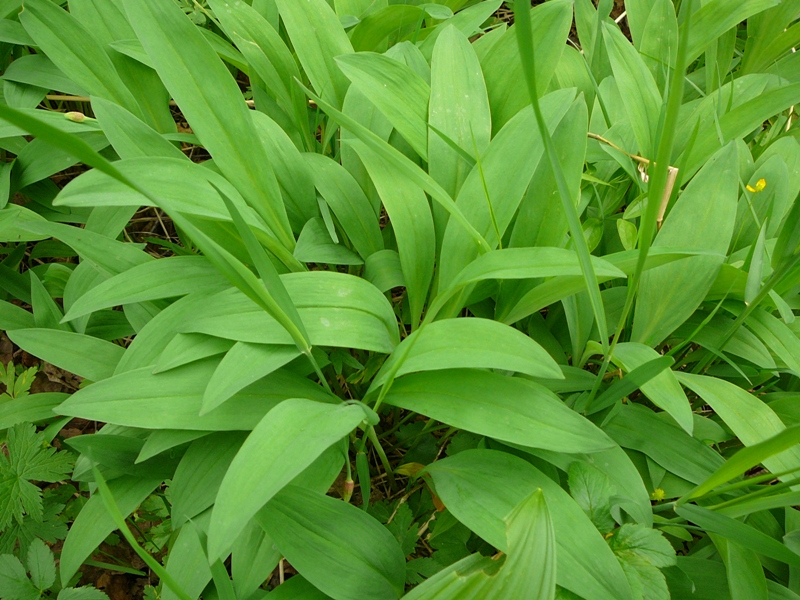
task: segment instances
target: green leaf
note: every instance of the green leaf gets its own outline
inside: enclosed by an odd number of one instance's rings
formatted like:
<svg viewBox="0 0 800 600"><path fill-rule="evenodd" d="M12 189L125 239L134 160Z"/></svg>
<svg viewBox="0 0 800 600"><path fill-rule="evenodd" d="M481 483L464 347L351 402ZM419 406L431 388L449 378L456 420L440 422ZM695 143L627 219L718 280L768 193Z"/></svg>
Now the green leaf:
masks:
<svg viewBox="0 0 800 600"><path fill-rule="evenodd" d="M661 356L650 360L631 370L627 376L612 383L587 409L587 414L593 414L611 406L642 387L662 373L667 372L674 363L673 358L666 356ZM693 424L690 410L688 422L690 429Z"/></svg>
<svg viewBox="0 0 800 600"><path fill-rule="evenodd" d="M676 377L671 369L666 368L642 385L641 390L655 405L669 413L675 420L687 433L691 434L693 430L693 419L691 406ZM617 344L612 361L617 361L629 373L650 361L660 359L659 353L649 347L633 342Z"/></svg>
<svg viewBox="0 0 800 600"><path fill-rule="evenodd" d="M50 329L32 328L7 332L11 340L31 354L54 365L92 381L98 381L112 376L118 363L125 351L121 346L87 335Z"/></svg>
<svg viewBox="0 0 800 600"><path fill-rule="evenodd" d="M131 23L160 76L192 126L194 132L215 159L215 163L265 221L276 238L288 249L293 249L294 240L275 176L263 145L257 137L251 116L237 85L210 45L177 5L160 3L154 0L139 1L125 0L124 5ZM210 81L215 82L213 87L204 84Z"/></svg>
<svg viewBox="0 0 800 600"><path fill-rule="evenodd" d="M101 128L118 154L121 159L151 156L160 156L187 160L186 156L175 146L168 141L160 134L123 107L99 97L94 97L91 101L93 111Z"/></svg>
<svg viewBox="0 0 800 600"><path fill-rule="evenodd" d="M412 328L415 328L420 318L433 277L435 248L434 226L430 205L422 189L415 183L402 176L400 171L388 168L380 156L360 141L354 139L351 144L363 162L375 185L388 214L396 238L410 305Z"/></svg>
<svg viewBox="0 0 800 600"><path fill-rule="evenodd" d="M480 61L486 82L492 113L492 127L496 133L524 107L532 103L527 89L522 83L526 69L521 59L516 36L518 23L506 31ZM572 19L572 1L557 0L540 5L530 11L532 43L536 49L537 95L542 96L548 88L551 79L557 67L565 46Z"/></svg>
<svg viewBox="0 0 800 600"><path fill-rule="evenodd" d="M756 552L762 555L796 567L800 564L800 556L775 539L749 525L702 507L691 505L683 505L675 509L678 515L696 524L711 533L715 533Z"/></svg>
<svg viewBox="0 0 800 600"><path fill-rule="evenodd" d="M784 362L789 369L796 374L800 374L800 339L781 321L764 310L756 309L749 316L745 322L749 328L760 338L774 354Z"/></svg>
<svg viewBox="0 0 800 600"><path fill-rule="evenodd" d="M457 200L457 206L493 248L499 245L498 235L502 237L518 209L527 188L543 155L544 147L541 136L536 134L534 114L532 110L526 109L519 112L494 138L480 159L480 164L473 167L460 190ZM467 234L453 222L448 222L442 244L439 280L441 289L449 285L458 272L478 256L479 250ZM574 98L574 90L559 90L542 98L542 108L549 130L555 130L567 113ZM508 177L509 171L514 172L516 177Z"/></svg>
<svg viewBox="0 0 800 600"><path fill-rule="evenodd" d="M108 596L100 590L90 586L82 586L76 588L70 587L62 589L57 596L57 600L107 600Z"/></svg>
<svg viewBox="0 0 800 600"><path fill-rule="evenodd" d="M153 375L158 374L210 357L226 353L233 346L234 342L220 338L193 333L177 333L165 347L153 369Z"/></svg>
<svg viewBox="0 0 800 600"><path fill-rule="evenodd" d="M351 32L351 41L356 52L365 51L380 51L382 45L385 50L385 44L381 44L390 34L403 28L420 22L425 16L424 12L419 6L405 5L392 5L385 6L366 15Z"/></svg>
<svg viewBox="0 0 800 600"><path fill-rule="evenodd" d="M745 446L753 446L770 438L784 431L785 427L779 418L769 406L736 385L721 379L679 372L677 374L679 381L703 399L736 435ZM800 468L800 447L793 446L778 454L763 460L764 465L771 471L777 473Z"/></svg>
<svg viewBox="0 0 800 600"><path fill-rule="evenodd" d="M122 80L108 55L96 38L72 16L54 3L47 0L26 1L24 9L20 15L21 23L43 51L63 72L91 94L101 97L119 104L135 114L140 114L138 103Z"/></svg>
<svg viewBox="0 0 800 600"><path fill-rule="evenodd" d="M723 146L733 140L747 135L757 128L761 127L765 120L800 102L800 83L790 85L776 86L737 106L719 118L719 129L715 126L702 127L693 147L689 148L677 159L677 163L686 162L682 177L686 179L694 174Z"/></svg>
<svg viewBox="0 0 800 600"><path fill-rule="evenodd" d="M54 584L56 575L55 562L53 554L49 547L40 539L36 537L28 548L26 561L31 577L33 584L40 590L47 590Z"/></svg>
<svg viewBox="0 0 800 600"><path fill-rule="evenodd" d="M181 296L197 291L215 291L228 287L228 283L205 257L190 256L174 256L145 263L125 271L97 285L78 298L69 308L63 320L70 321L93 312L121 305Z"/></svg>
<svg viewBox="0 0 800 600"><path fill-rule="evenodd" d="M201 415L214 409L243 388L275 371L300 355L299 351L295 347L289 346L257 344L242 342L237 342L226 354L214 372L204 393Z"/></svg>
<svg viewBox="0 0 800 600"><path fill-rule="evenodd" d="M372 390L385 383L393 364L403 355L405 346L412 346L394 377L399 377L408 373L458 368L491 368L522 373L535 377L562 379L563 374L549 354L536 342L515 329L488 319L471 318L467 319L448 319L431 323L406 338L385 363L371 385Z"/></svg>
<svg viewBox="0 0 800 600"><path fill-rule="evenodd" d="M508 248L485 253L465 266L457 275L448 289L442 290L430 305L426 317L435 316L442 307L457 293L468 285L491 279L527 279L549 277L576 277L576 289L565 295L571 295L585 288L580 261L575 252L561 248L538 248ZM625 277L625 273L604 259L592 256L591 260L598 277L609 278Z"/></svg>
<svg viewBox="0 0 800 600"><path fill-rule="evenodd" d="M242 432L216 432L191 442L175 471L170 489L172 504L171 516L174 527L181 527L212 506L222 481L233 459L241 447L246 437ZM207 564L209 559L204 558Z"/></svg>
<svg viewBox="0 0 800 600"><path fill-rule="evenodd" d="M600 531L607 532L614 528L615 522L611 515L611 498L614 492L610 479L601 471L587 462L575 461L569 467L568 477L570 494Z"/></svg>
<svg viewBox="0 0 800 600"><path fill-rule="evenodd" d="M334 242L322 218L317 217L309 220L305 225L297 241L294 253L295 257L302 262L311 263L324 263L340 265L360 265L364 262L359 256L345 246Z"/></svg>
<svg viewBox="0 0 800 600"><path fill-rule="evenodd" d="M388 301L372 284L360 278L340 273L316 271L286 275L281 278L307 330L312 345L367 349L387 354L392 352L399 340L396 319ZM211 296L182 327L182 331L203 333L217 337L257 343L292 344L294 340L277 321L238 290L231 289Z"/></svg>
<svg viewBox="0 0 800 600"><path fill-rule="evenodd" d="M0 556L0 593L5 598L23 600L38 600L41 595L28 578L24 567L20 561L15 556L8 554L4 554Z"/></svg>
<svg viewBox="0 0 800 600"><path fill-rule="evenodd" d="M629 404L623 406L603 427L604 431L622 447L641 452L672 473L695 484L700 484L705 480L724 463L722 457L699 440L692 437L679 427L658 418L654 412L642 405Z"/></svg>
<svg viewBox="0 0 800 600"><path fill-rule="evenodd" d="M440 136L440 132L470 156L475 154L482 155L489 144L491 133L491 116L486 86L477 56L467 37L454 27L448 26L438 38L434 47L431 75L431 91L428 120L431 127L428 136L428 151L429 173L445 190L451 197L456 198L472 166ZM439 205L433 207L438 240L443 234L447 215Z"/></svg>
<svg viewBox="0 0 800 600"><path fill-rule="evenodd" d="M652 75L639 54L618 28L609 24L603 24L603 33L615 80L635 135L640 156L653 156L655 152L655 134L661 109L661 96Z"/></svg>
<svg viewBox="0 0 800 600"><path fill-rule="evenodd" d="M659 531L637 524L624 524L609 540L609 545L616 555L622 557L633 555L645 560L656 567L665 568L676 564L676 554L674 549L667 539Z"/></svg>
<svg viewBox="0 0 800 600"><path fill-rule="evenodd" d="M7 528L13 520L21 524L25 513L39 522L42 518L42 490L31 482L38 481L55 482L63 479L72 469L73 459L69 452L58 452L47 444L43 435L36 433L34 426L28 423L20 423L8 430L6 444L8 456L0 453L0 512L0 528Z"/></svg>
<svg viewBox="0 0 800 600"><path fill-rule="evenodd" d="M505 598L529 598L533 600L552 600L556 598L556 548L552 524L542 490L538 489L520 503L505 519L509 541L508 556L500 568L499 572L495 573L497 566L490 560L477 554L470 556L439 572L404 597L409 599L436 598L456 600L467 595L494 600ZM530 565L537 565L535 572L531 572Z"/></svg>
<svg viewBox="0 0 800 600"><path fill-rule="evenodd" d="M345 94L350 84L333 58L354 52L352 46L336 15L325 0L309 0L305 2L297 2L293 0L275 0L282 19L302 66L312 85L319 95L338 109L342 107Z"/></svg>
<svg viewBox="0 0 800 600"><path fill-rule="evenodd" d="M366 260L373 253L383 250L383 242L377 216L366 196L350 173L335 161L321 154L305 153L303 157L308 165L315 187L330 207L356 251Z"/></svg>
<svg viewBox="0 0 800 600"><path fill-rule="evenodd" d="M390 532L365 512L345 502L295 486L287 486L272 499L255 517L289 562L311 583L325 593L342 600L357 600L367 597L378 600L399 598L403 593L405 578L405 563L402 551Z"/></svg>
<svg viewBox="0 0 800 600"><path fill-rule="evenodd" d="M35 323L33 315L29 312L3 299L0 303L0 327L4 330L11 330L16 329L31 328L35 327Z"/></svg>
<svg viewBox="0 0 800 600"><path fill-rule="evenodd" d="M259 12L244 1L211 0L210 5L223 28L244 54L252 69L263 81L267 92L274 98L285 113L297 119L304 117L306 108L303 103L303 95L295 88L294 77L300 78L300 71L294 58L278 33Z"/></svg>
<svg viewBox="0 0 800 600"><path fill-rule="evenodd" d="M299 150L281 126L263 112L258 111L251 113L259 136L271 161L291 221L295 226L319 215L319 208L315 194L311 173ZM299 90L294 93L301 96Z"/></svg>
<svg viewBox="0 0 800 600"><path fill-rule="evenodd" d="M208 558L200 538L199 527L192 522L186 522L181 527L176 539L172 542L165 566L167 571L180 586L193 598L199 598L212 576L208 563ZM162 600L175 600L179 597L167 586L162 586Z"/></svg>
<svg viewBox="0 0 800 600"><path fill-rule="evenodd" d="M19 423L26 422L35 423L56 417L53 409L63 402L69 395L62 393L39 393L10 400L0 403L0 430L8 429Z"/></svg>
<svg viewBox="0 0 800 600"><path fill-rule="evenodd" d="M689 64L693 61L705 50L708 45L725 32L752 16L779 4L779 0L745 0L732 4L728 3L723 0L712 0L701 4L692 16L693 26L689 42L688 57Z"/></svg>
<svg viewBox="0 0 800 600"><path fill-rule="evenodd" d="M455 455L428 465L424 471L432 476L437 494L452 513L472 530L493 545L511 555L512 539L503 519L520 503L538 488L542 489L551 517L557 545L556 556L558 565L556 571L557 583L583 597L604 600L632 598L629 588L619 564L600 534L580 507L558 484L525 461L512 455L492 450L466 450Z"/></svg>
<svg viewBox="0 0 800 600"><path fill-rule="evenodd" d="M762 565L757 554L750 549L725 539L718 538L712 533L711 538L720 553L725 563L732 600L768 600L770 596L767 587L767 583Z"/></svg>
<svg viewBox="0 0 800 600"><path fill-rule="evenodd" d="M331 402L333 398L308 379L280 370L246 388L209 413L199 416L206 387L218 363L216 359L208 359L156 375L152 375L152 367L146 367L125 372L87 387L70 396L57 410L61 414L116 424L149 429L184 429L200 431L252 430L269 410L283 400L298 397Z"/></svg>
<svg viewBox="0 0 800 600"><path fill-rule="evenodd" d="M610 448L614 443L591 423L567 407L552 392L534 382L483 371L464 369L447 370L407 375L395 381L384 400L388 404L417 412L455 427L521 445L563 452L595 452Z"/></svg>
<svg viewBox="0 0 800 600"><path fill-rule="evenodd" d="M428 161L428 136L427 125L428 107L431 90L429 85L410 68L401 63L386 56L369 52L359 52L338 57L336 62L355 87L380 110L423 160Z"/></svg>
<svg viewBox="0 0 800 600"><path fill-rule="evenodd" d="M672 209L653 243L653 247L690 247L724 254L729 246L733 233L738 193L737 160L737 147L732 143L717 154L689 184ZM632 340L652 347L660 343L692 314L704 299L715 279L724 259L711 256L698 256L650 270L642 275L635 313Z"/></svg>
<svg viewBox="0 0 800 600"><path fill-rule="evenodd" d="M717 487L743 474L753 467L778 454L800 443L800 426L793 426L761 442L742 449L728 459L725 464L716 471L712 476L681 499L682 502L700 497Z"/></svg>
<svg viewBox="0 0 800 600"><path fill-rule="evenodd" d="M374 286L382 292L386 292L396 287L404 287L405 283L398 252L390 249L386 249L373 253L367 258L363 275L364 279L371 282Z"/></svg>
<svg viewBox="0 0 800 600"><path fill-rule="evenodd" d="M485 251L491 249L486 241L464 216L453 200L442 187L431 178L428 174L399 151L362 125L356 120L341 112L305 88L303 88L310 97L327 113L332 116L351 133L380 157L384 163L383 167L396 172L411 182L415 183L426 192L439 204L446 209L454 220L467 231L478 246Z"/></svg>
<svg viewBox="0 0 800 600"><path fill-rule="evenodd" d="M60 577L62 585L66 585L72 578L83 563L111 532L117 528L114 520L108 512L99 493L95 493L84 506L71 526L63 547L60 562ZM143 502L162 481L161 477L122 476L108 483L121 513L127 516Z"/></svg>
<svg viewBox="0 0 800 600"><path fill-rule="evenodd" d="M268 412L247 439L235 457L222 482L212 514L209 530L209 558L213 560L223 557L226 547L244 528L247 523L267 502L329 447L352 431L365 417L365 411L358 405L332 405L301 399L285 400Z"/></svg>

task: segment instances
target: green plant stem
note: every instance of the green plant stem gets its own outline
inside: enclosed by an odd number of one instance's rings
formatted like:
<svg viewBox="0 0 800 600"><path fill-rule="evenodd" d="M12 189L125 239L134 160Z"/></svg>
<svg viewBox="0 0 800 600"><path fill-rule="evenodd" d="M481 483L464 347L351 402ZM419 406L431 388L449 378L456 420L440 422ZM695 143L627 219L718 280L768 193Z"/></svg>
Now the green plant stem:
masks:
<svg viewBox="0 0 800 600"><path fill-rule="evenodd" d="M592 264L590 254L578 213L572 198L551 137L541 110L537 90L535 61L530 14L530 3L526 0L515 0L515 28L527 85L540 135L555 178L564 211L566 215L572 240L577 252L581 268L588 290L590 300L604 350L608 354L608 334L604 308L597 277Z"/></svg>
<svg viewBox="0 0 800 600"><path fill-rule="evenodd" d="M687 65L688 43L691 24L691 0L686 5L687 14L680 37L675 67L672 76L666 106L666 114L661 131L659 145L653 173L650 180L648 198L640 229L640 245L636 268L633 276L629 278L625 304L612 342L607 351L600 371L590 394L590 402L594 399L620 337L630 315L649 251L655 234L661 201L666 189L669 164L676 135L678 118L683 96L684 77Z"/></svg>
<svg viewBox="0 0 800 600"><path fill-rule="evenodd" d="M125 520L120 511L104 478L93 462L92 467L99 492L108 512L119 530L134 550L147 565L172 591L181 600L193 600L191 596L187 593L183 589L164 567L140 546L128 527Z"/></svg>

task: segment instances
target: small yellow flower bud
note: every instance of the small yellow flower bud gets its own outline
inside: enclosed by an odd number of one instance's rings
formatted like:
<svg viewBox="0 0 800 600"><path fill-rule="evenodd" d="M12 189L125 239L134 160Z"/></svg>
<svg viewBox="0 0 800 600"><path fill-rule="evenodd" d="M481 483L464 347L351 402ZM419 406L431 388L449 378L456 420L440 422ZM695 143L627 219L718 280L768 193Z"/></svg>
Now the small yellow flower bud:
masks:
<svg viewBox="0 0 800 600"><path fill-rule="evenodd" d="M66 112L64 116L69 120L78 123L84 122L87 118L83 113L75 111L70 112Z"/></svg>
<svg viewBox="0 0 800 600"><path fill-rule="evenodd" d="M747 190L752 193L757 193L761 192L766 188L767 184L766 180L762 178L757 181L754 187L749 185L745 186Z"/></svg>

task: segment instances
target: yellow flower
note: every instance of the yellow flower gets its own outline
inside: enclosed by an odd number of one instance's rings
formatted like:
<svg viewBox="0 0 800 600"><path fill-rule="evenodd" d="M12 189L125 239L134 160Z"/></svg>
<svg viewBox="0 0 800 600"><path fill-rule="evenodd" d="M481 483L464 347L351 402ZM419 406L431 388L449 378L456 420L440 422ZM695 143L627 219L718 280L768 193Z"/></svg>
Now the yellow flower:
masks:
<svg viewBox="0 0 800 600"><path fill-rule="evenodd" d="M651 495L651 499L656 501L660 501L664 500L665 496L665 492L666 491L661 488L655 488L652 494Z"/></svg>
<svg viewBox="0 0 800 600"><path fill-rule="evenodd" d="M757 193L761 192L765 189L767 184L766 180L762 178L757 181L754 188L748 184L746 187L747 190L752 193Z"/></svg>

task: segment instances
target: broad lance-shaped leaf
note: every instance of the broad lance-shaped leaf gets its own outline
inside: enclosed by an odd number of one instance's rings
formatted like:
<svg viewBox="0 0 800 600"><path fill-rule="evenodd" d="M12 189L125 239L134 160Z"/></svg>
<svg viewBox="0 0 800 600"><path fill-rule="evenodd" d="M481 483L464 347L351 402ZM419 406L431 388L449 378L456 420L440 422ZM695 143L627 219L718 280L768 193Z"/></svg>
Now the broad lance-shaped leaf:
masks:
<svg viewBox="0 0 800 600"><path fill-rule="evenodd" d="M463 214L446 191L423 170L395 148L376 135L357 121L339 110L311 92L308 88L303 88L307 95L314 100L328 114L335 118L340 124L378 155L385 163L385 167L394 170L418 185L448 212L453 220L459 223L469 234L479 248L484 252L492 249L483 237Z"/></svg>
<svg viewBox="0 0 800 600"><path fill-rule="evenodd" d="M254 71L264 82L267 93L274 97L286 114L294 118L302 116L305 110L302 94L294 88L294 78L300 76L297 63L276 29L269 24L262 14L245 2L222 0L211 0L210 5L225 31L245 56Z"/></svg>
<svg viewBox="0 0 800 600"><path fill-rule="evenodd" d="M171 492L171 517L173 528L182 527L186 522L196 519L202 514L204 521L210 520L210 513L203 514L209 508L213 505L221 483L233 460L247 437L245 432L215 432L192 441L181 459L172 477ZM206 532L208 528L207 522L203 528Z"/></svg>
<svg viewBox="0 0 800 600"><path fill-rule="evenodd" d="M603 600L632 599L631 591L621 567L601 535L580 507L561 486L526 461L514 455L494 450L467 450L428 465L422 473L431 475L438 496L453 515L482 538L512 557L514 539L505 521L515 508L540 487L547 504L555 533L557 566L555 579L559 585L582 597Z"/></svg>
<svg viewBox="0 0 800 600"><path fill-rule="evenodd" d="M324 0L275 0L281 18L302 66L317 93L339 109L343 106L345 94L350 84L333 58L354 52L351 43L330 5Z"/></svg>
<svg viewBox="0 0 800 600"><path fill-rule="evenodd" d="M380 110L423 160L428 161L428 145L427 116L431 87L409 67L384 55L367 52L360 52L337 57L337 64L358 90L363 94Z"/></svg>
<svg viewBox="0 0 800 600"><path fill-rule="evenodd" d="M7 332L10 339L27 352L54 365L92 381L97 381L111 377L124 352L121 346L93 337L77 333L50 329L32 328Z"/></svg>
<svg viewBox="0 0 800 600"><path fill-rule="evenodd" d="M436 41L431 66L431 93L428 117L430 126L428 134L428 153L429 173L447 192L451 197L456 198L461 187L473 165L439 136L439 131L471 157L476 153L482 157L490 141L491 133L491 116L485 82L477 56L467 37L452 26L447 26ZM439 204L432 206L437 235L437 246L440 247L448 215Z"/></svg>
<svg viewBox="0 0 800 600"><path fill-rule="evenodd" d="M655 133L661 109L661 97L654 79L639 53L625 37L618 27L603 23L603 33L605 44L614 74L614 79L618 88L636 138L639 154L643 156L653 156L655 152Z"/></svg>
<svg viewBox="0 0 800 600"><path fill-rule="evenodd" d="M395 600L403 594L405 578L405 559L396 539L387 529L367 513L352 505L317 492L292 485L284 488L257 514L256 519L273 540L276 546L297 571L317 588L337 600L362 600L369 597L378 600Z"/></svg>
<svg viewBox="0 0 800 600"><path fill-rule="evenodd" d="M651 409L639 404L626 404L602 428L623 448L642 452L659 465L677 476L696 484L702 483L724 463L724 459L716 452L699 440L689 435L679 427L659 418Z"/></svg>
<svg viewBox="0 0 800 600"><path fill-rule="evenodd" d="M199 416L206 387L220 359L211 358L156 375L152 374L153 366L132 370L93 384L71 395L67 401L58 407L57 414L73 416L133 427L149 429L173 429L203 431L252 430L269 410L285 399L301 397L324 402L334 402L334 398L308 379L280 369L242 390L217 408L203 416Z"/></svg>
<svg viewBox="0 0 800 600"><path fill-rule="evenodd" d="M371 255L384 249L378 217L368 199L351 174L337 162L326 156L315 153L306 153L302 156L308 165L315 186L334 214L356 250L365 260Z"/></svg>
<svg viewBox="0 0 800 600"><path fill-rule="evenodd" d="M524 598L534 600L553 600L556 596L556 543L550 515L542 490L538 489L520 503L504 520L508 538L508 555L497 573L495 560L478 554L474 554L444 569L417 587L403 598L410 600L422 600L428 598L435 598L443 600L456 600L467 597L497 600L508 598Z"/></svg>
<svg viewBox="0 0 800 600"><path fill-rule="evenodd" d="M63 319L69 321L96 311L121 305L181 296L197 291L207 291L220 290L228 287L228 283L206 258L197 256L173 256L143 264L123 272L97 285L81 296L74 302Z"/></svg>
<svg viewBox="0 0 800 600"><path fill-rule="evenodd" d="M193 130L214 158L217 166L240 191L249 204L260 214L275 236L286 248L293 249L294 239L277 182L264 147L256 135L250 114L237 85L212 48L196 27L176 5L162 3L156 0L125 0L124 5L131 23L160 76L192 126ZM213 86L206 85L211 81L215 82Z"/></svg>
<svg viewBox="0 0 800 600"><path fill-rule="evenodd" d="M727 251L734 230L738 185L737 145L731 143L717 154L690 183L668 215L653 243L653 247L693 247L723 254ZM710 256L698 256L650 270L642 275L633 324L632 340L652 347L659 343L691 316L704 299L714 280L724 259Z"/></svg>
<svg viewBox="0 0 800 600"><path fill-rule="evenodd" d="M396 239L410 306L412 329L419 321L433 276L435 255L435 235L430 205L422 189L412 182L403 177L399 171L386 168L379 155L358 140L352 140L351 144L367 168L389 216Z"/></svg>
<svg viewBox="0 0 800 600"><path fill-rule="evenodd" d="M517 377L509 377L485 371L464 369L447 370L410 374L396 380L384 399L386 403L419 413L458 428L521 445L563 452L596 452L613 447L613 442L591 422L570 409L554 394L539 384Z"/></svg>
<svg viewBox="0 0 800 600"><path fill-rule="evenodd" d="M668 412L687 433L691 434L693 430L693 419L691 406L672 370L666 369L641 386L641 390L654 404ZM654 359L658 359L660 355L653 349L643 345L630 342L617 345L612 360L619 361L625 370L629 372Z"/></svg>
<svg viewBox="0 0 800 600"><path fill-rule="evenodd" d="M66 75L90 93L118 103L139 116L141 115L138 104L128 88L124 84L107 53L91 32L86 30L79 21L56 4L45 0L33 0L25 3L24 9L20 15L20 20L27 31L48 57L52 59Z"/></svg>
<svg viewBox="0 0 800 600"><path fill-rule="evenodd" d="M532 104L528 89L523 84L527 66L521 59L516 30L519 24L518 19L516 24L508 29L482 58L481 62L492 111L492 122L494 131L498 131L503 126L523 108ZM536 49L537 95L542 96L548 88L551 79L556 70L565 47L572 19L572 2L559 0L544 3L531 10L529 18L533 44Z"/></svg>
<svg viewBox="0 0 800 600"><path fill-rule="evenodd" d="M467 176L456 199L457 206L493 248L499 245L498 234L502 237L518 209L529 183L542 159L544 148L541 136L536 133L534 112L530 109L524 109L517 114L494 138L480 157L480 165L476 164ZM478 251L467 234L454 222L449 221L442 242L439 278L441 288L449 286L458 272L479 255ZM575 98L574 89L553 91L542 99L542 109L549 129L554 130L568 112ZM508 171L514 172L516 177L508 177ZM474 148L469 154L474 155Z"/></svg>
<svg viewBox="0 0 800 600"><path fill-rule="evenodd" d="M382 367L380 372L375 378L370 389L375 389L384 383L398 355L402 355L404 346L412 344L411 350L405 357L396 377L409 373L457 368L492 368L524 373L533 377L563 379L563 374L556 363L544 349L532 339L513 328L488 319L473 318L436 320L406 338Z"/></svg>
<svg viewBox="0 0 800 600"><path fill-rule="evenodd" d="M283 345L252 344L244 342L237 342L226 354L215 371L204 393L201 415L214 409L243 388L264 377L299 356L300 352L295 347Z"/></svg>
<svg viewBox="0 0 800 600"><path fill-rule="evenodd" d="M466 286L490 279L504 280L509 279L527 279L549 277L582 276L582 271L578 255L573 251L560 248L508 248L485 253L465 266L454 279L450 287L441 291L431 303L425 318L432 320L451 298ZM592 256L591 260L598 277L609 278L625 277L625 272L603 259ZM585 284L582 277L573 293L585 288Z"/></svg>
<svg viewBox="0 0 800 600"><path fill-rule="evenodd" d="M591 260L591 256L580 219L572 197L542 111L537 84L535 48L530 17L531 11L530 4L516 0L514 7L516 18L516 35L527 88L535 116L540 136L544 144L545 153L550 163L563 208L567 218L571 239L579 258L588 296L604 352L608 355L608 343L609 333L607 328L604 304L600 291L598 279Z"/></svg>
<svg viewBox="0 0 800 600"><path fill-rule="evenodd" d="M54 409L69 396L62 393L37 393L27 396L23 396L3 402L0 406L0 429L8 429L19 423L27 422L34 423L51 419L55 416Z"/></svg>
<svg viewBox="0 0 800 600"><path fill-rule="evenodd" d="M307 329L313 345L362 348L389 354L399 342L396 318L388 301L371 283L357 277L340 272L313 272L286 274L281 278ZM223 338L258 343L292 344L292 339L279 323L238 290L229 289L210 297L204 305L196 309L191 319L181 326L181 332L196 332Z"/></svg>
<svg viewBox="0 0 800 600"><path fill-rule="evenodd" d="M753 446L783 432L786 428L781 420L768 405L741 388L722 379L686 373L676 372L678 380L703 399L736 435L745 446ZM773 474L800 469L800 447L795 446L762 461ZM786 479L795 476L791 475L782 477Z"/></svg>
<svg viewBox="0 0 800 600"><path fill-rule="evenodd" d="M244 528L249 520L277 493L331 445L350 433L366 416L364 409L357 404L333 405L301 399L290 399L281 403L269 412L255 428L235 457L222 482L211 517L208 547L210 560L223 557L225 551Z"/></svg>

